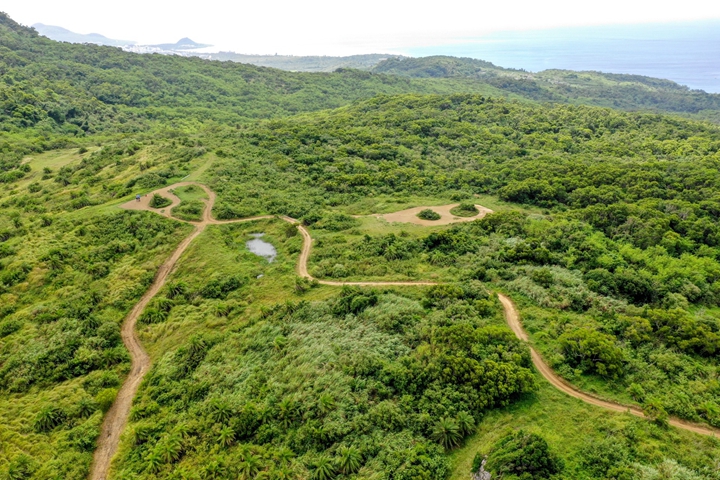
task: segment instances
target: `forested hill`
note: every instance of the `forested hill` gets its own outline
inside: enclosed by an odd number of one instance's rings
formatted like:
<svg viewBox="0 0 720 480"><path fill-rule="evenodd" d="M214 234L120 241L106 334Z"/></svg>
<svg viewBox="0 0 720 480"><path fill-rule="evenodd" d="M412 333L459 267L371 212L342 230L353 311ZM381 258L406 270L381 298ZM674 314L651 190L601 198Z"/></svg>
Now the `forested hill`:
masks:
<svg viewBox="0 0 720 480"><path fill-rule="evenodd" d="M152 125L163 124L163 128L197 127L197 122L212 121L229 124L260 118L268 118L315 110L334 108L381 93L391 94L407 92L428 93L446 93L460 91L473 91L486 94L502 94L491 87L461 79L411 79L350 70L334 73L294 73L242 64L171 56L133 54L111 47L53 42L0 13L0 105L0 122L3 130L26 150L59 147L72 138L88 134L147 131Z"/></svg>
<svg viewBox="0 0 720 480"><path fill-rule="evenodd" d="M390 58L373 67L374 72L418 78L472 78L497 88L507 93L512 93L535 100L603 106L628 110L652 110L694 115L701 118L720 120L720 95L687 88L672 81L636 75L602 73L598 72L579 72L564 70L546 70L538 73L502 68L481 60L443 56L434 56L419 58Z"/></svg>

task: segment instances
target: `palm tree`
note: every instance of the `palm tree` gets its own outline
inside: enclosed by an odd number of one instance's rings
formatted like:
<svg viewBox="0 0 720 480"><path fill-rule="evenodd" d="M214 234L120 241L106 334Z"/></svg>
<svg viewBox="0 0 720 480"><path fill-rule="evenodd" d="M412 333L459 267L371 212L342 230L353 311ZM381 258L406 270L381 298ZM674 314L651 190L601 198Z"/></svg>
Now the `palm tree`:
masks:
<svg viewBox="0 0 720 480"><path fill-rule="evenodd" d="M324 394L319 397L318 403L319 409L321 413L326 414L332 410L335 406L335 402L333 398L330 394Z"/></svg>
<svg viewBox="0 0 720 480"><path fill-rule="evenodd" d="M473 417L467 411L463 411L458 413L456 420L462 437L465 437L473 433L475 429L475 421Z"/></svg>
<svg viewBox="0 0 720 480"><path fill-rule="evenodd" d="M153 449L145 458L146 469L151 473L156 473L160 471L162 467L163 462L160 453Z"/></svg>
<svg viewBox="0 0 720 480"><path fill-rule="evenodd" d="M218 440L221 446L226 448L232 445L235 439L235 433L233 429L228 426L224 426L219 433Z"/></svg>
<svg viewBox="0 0 720 480"><path fill-rule="evenodd" d="M177 435L170 435L163 439L163 441L158 443L157 448L159 449L158 452L165 463L172 463L180 459L182 448L182 443L180 437Z"/></svg>
<svg viewBox="0 0 720 480"><path fill-rule="evenodd" d="M206 464L203 470L202 478L208 480L223 479L227 478L227 469L222 458L221 457L217 457Z"/></svg>
<svg viewBox="0 0 720 480"><path fill-rule="evenodd" d="M78 403L77 407L77 411L78 415L82 418L86 418L90 416L97 410L97 406L93 400L88 398L82 398Z"/></svg>
<svg viewBox="0 0 720 480"><path fill-rule="evenodd" d="M311 477L314 480L330 480L335 476L336 470L331 457L325 454L321 454L312 462L311 466L312 470Z"/></svg>
<svg viewBox="0 0 720 480"><path fill-rule="evenodd" d="M41 408L36 417L34 426L36 431L41 432L46 432L51 430L61 423L62 423L64 415L61 409L54 405L48 405Z"/></svg>
<svg viewBox="0 0 720 480"><path fill-rule="evenodd" d="M248 479L255 478L256 474L260 471L261 467L261 461L258 457L251 453L245 456L245 460L239 464L239 471L242 479Z"/></svg>
<svg viewBox="0 0 720 480"><path fill-rule="evenodd" d="M153 432L152 428L148 425L140 424L135 427L134 432L134 441L135 445L139 445L146 442L152 436Z"/></svg>
<svg viewBox="0 0 720 480"><path fill-rule="evenodd" d="M431 433L431 438L447 449L451 449L459 444L462 437L458 424L453 419L446 417L442 417L435 425Z"/></svg>
<svg viewBox="0 0 720 480"><path fill-rule="evenodd" d="M288 428L292 425L294 418L295 410L296 406L292 398L286 396L278 405L278 416L280 420L283 427Z"/></svg>
<svg viewBox="0 0 720 480"><path fill-rule="evenodd" d="M280 447L273 452L273 458L278 464L283 465L287 464L295 457L295 453L287 447Z"/></svg>
<svg viewBox="0 0 720 480"><path fill-rule="evenodd" d="M360 468L362 457L358 449L354 447L341 446L338 450L336 460L338 466L338 470L342 473L346 475L354 473Z"/></svg>
<svg viewBox="0 0 720 480"><path fill-rule="evenodd" d="M178 435L182 438L184 439L188 437L190 433L189 427L188 427L186 423L178 423L174 428L173 432Z"/></svg>
<svg viewBox="0 0 720 480"><path fill-rule="evenodd" d="M211 400L210 407L210 416L213 421L224 424L231 418L233 413L231 408L229 404L225 401L221 399L216 399Z"/></svg>
<svg viewBox="0 0 720 480"><path fill-rule="evenodd" d="M171 299L186 293L188 289L187 284L183 282L175 282L177 283L172 283L168 285L168 292L167 297Z"/></svg>

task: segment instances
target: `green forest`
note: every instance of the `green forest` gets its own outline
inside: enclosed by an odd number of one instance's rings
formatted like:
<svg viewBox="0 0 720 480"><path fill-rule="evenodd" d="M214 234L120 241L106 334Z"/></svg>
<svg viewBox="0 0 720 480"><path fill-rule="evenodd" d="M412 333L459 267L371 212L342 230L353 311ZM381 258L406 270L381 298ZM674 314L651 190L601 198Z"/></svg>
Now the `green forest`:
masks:
<svg viewBox="0 0 720 480"><path fill-rule="evenodd" d="M468 479L485 471L500 479L716 480L720 478L720 140L720 97L645 77L559 72L529 79L481 61L443 57L386 60L369 71L342 69L329 73L296 73L230 62L127 53L115 48L54 42L0 14L0 479L91 479L101 431L134 367L123 326L140 304L135 332L147 355L148 369L133 397L107 479ZM564 394L536 368L535 355L572 388L643 414L611 411ZM512 298L529 340L519 339L497 294ZM428 224L389 222L382 216L416 207ZM248 244L259 239L273 247L272 257L252 253ZM452 223L432 208L451 206ZM478 216L477 204L492 211Z"/></svg>

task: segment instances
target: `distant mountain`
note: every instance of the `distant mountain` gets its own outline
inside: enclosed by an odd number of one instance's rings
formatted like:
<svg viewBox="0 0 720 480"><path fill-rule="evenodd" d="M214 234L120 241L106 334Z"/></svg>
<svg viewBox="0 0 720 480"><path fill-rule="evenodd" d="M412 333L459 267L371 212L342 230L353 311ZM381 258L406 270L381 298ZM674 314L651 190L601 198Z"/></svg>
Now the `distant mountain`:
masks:
<svg viewBox="0 0 720 480"><path fill-rule="evenodd" d="M60 41L72 43L89 43L110 46L122 46L135 44L137 42L126 40L120 40L112 39L96 33L84 34L76 33L59 26L47 25L41 23L37 23L32 26L39 34L56 41Z"/></svg>
<svg viewBox="0 0 720 480"><path fill-rule="evenodd" d="M347 56L303 56L281 55L256 55L240 54L232 52L222 52L209 55L212 60L231 61L259 66L270 67L288 71L307 72L332 72L339 68L350 68L364 70L368 70L384 60L394 56L387 54L370 54Z"/></svg>
<svg viewBox="0 0 720 480"><path fill-rule="evenodd" d="M204 48L213 46L209 44L203 44L197 43L190 39L186 37L179 40L179 41L174 44L164 44L148 45L148 47L158 48L158 49L171 51L182 50L190 50Z"/></svg>

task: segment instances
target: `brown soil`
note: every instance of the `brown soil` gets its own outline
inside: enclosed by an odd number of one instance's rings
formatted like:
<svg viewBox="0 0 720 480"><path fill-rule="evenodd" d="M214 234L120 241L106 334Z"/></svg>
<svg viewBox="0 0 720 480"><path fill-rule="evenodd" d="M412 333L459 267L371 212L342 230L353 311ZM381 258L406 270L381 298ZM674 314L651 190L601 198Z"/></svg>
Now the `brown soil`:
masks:
<svg viewBox="0 0 720 480"><path fill-rule="evenodd" d="M141 382L151 365L150 358L142 346L135 331L137 320L146 306L165 284L176 263L190 244L208 225L246 222L275 217L268 215L235 220L216 220L210 215L217 196L207 186L193 182L182 182L155 191L141 198L139 202L133 199L120 207L131 210L148 210L171 218L171 209L180 203L180 199L168 190L187 185L197 185L209 195L201 222L188 222L196 227L191 234L182 241L171 255L160 267L152 284L125 319L122 328L122 339L131 356L131 369L120 390L114 403L105 416L91 468L90 479L103 480L107 478L111 463L119 445L120 437L126 425L133 399ZM530 347L533 363L540 373L556 388L587 403L618 412L627 412L641 417L645 416L640 409L606 401L577 390L555 374L534 349ZM385 220L410 222L422 225L434 225L475 220L493 211L477 205L480 215L473 217L453 217L448 211L458 205L454 204L440 207L429 207L444 216L436 222L421 220L414 215L425 207L420 207L382 216ZM297 266L297 275L314 281L307 269L307 263L312 249L312 237L306 228L293 218L282 216L283 220L295 224L303 237L303 245ZM523 329L516 308L508 297L498 294L500 300L503 305L508 324L520 340L528 341L527 335ZM335 286L351 285L364 286L432 286L438 282L401 282L351 282L317 281L321 284ZM672 418L670 425L704 435L720 435L720 430ZM171 199L173 203L164 209L154 209L149 206L149 202L155 192Z"/></svg>
<svg viewBox="0 0 720 480"><path fill-rule="evenodd" d="M494 211L480 205L475 205L479 212L476 216L464 217L453 215L450 210L460 205L456 203L442 206L424 206L416 207L392 213L380 215L375 215L379 218L382 218L389 222L412 223L425 226L436 225L444 225L461 222L466 222L480 219ZM437 220L426 220L418 218L417 215L421 210L430 209L441 215L441 218Z"/></svg>

